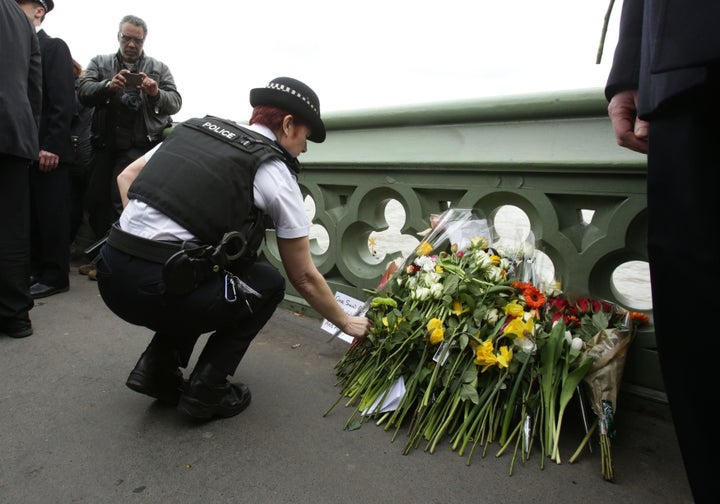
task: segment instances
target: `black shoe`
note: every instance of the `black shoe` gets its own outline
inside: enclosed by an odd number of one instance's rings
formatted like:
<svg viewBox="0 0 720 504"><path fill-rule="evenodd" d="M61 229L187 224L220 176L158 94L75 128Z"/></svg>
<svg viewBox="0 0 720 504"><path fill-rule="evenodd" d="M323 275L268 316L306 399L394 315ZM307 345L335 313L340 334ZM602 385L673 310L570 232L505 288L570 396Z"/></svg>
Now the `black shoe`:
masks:
<svg viewBox="0 0 720 504"><path fill-rule="evenodd" d="M0 328L0 334L4 334L10 337L18 339L27 337L33 335L33 329L29 319L24 320L20 319L7 319Z"/></svg>
<svg viewBox="0 0 720 504"><path fill-rule="evenodd" d="M225 373L221 373L210 364L203 364L195 369L179 400L179 409L195 419L208 419L215 417L229 418L242 412L251 403L251 394L249 388L242 383L232 384L227 381Z"/></svg>
<svg viewBox="0 0 720 504"><path fill-rule="evenodd" d="M151 346L142 354L135 367L131 372L126 382L126 386L135 391L149 396L167 404L177 405L181 394L184 382L182 374L178 366L178 360L175 354L169 355L157 353Z"/></svg>
<svg viewBox="0 0 720 504"><path fill-rule="evenodd" d="M68 285L61 287L46 285L38 282L30 285L30 294L33 299L44 298L56 294L69 291L69 287Z"/></svg>

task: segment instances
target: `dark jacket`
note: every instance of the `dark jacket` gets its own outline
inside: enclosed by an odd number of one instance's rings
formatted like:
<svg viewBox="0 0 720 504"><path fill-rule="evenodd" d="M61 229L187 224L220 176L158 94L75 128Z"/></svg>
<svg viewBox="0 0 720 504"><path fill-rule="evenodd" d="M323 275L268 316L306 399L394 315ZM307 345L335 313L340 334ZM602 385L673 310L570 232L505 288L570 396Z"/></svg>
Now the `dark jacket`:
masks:
<svg viewBox="0 0 720 504"><path fill-rule="evenodd" d="M173 76L168 66L158 60L148 56L143 52L138 61L138 70L145 73L158 83L159 93L159 98L153 100L143 93L139 93L142 103L140 110L143 116L146 129L151 141L156 143L162 139L163 130L172 123L171 115L177 113L182 105L182 99L176 87ZM83 105L95 108L92 123L92 129L93 135L101 140L108 137L108 121L107 106L111 100L113 92L107 90L105 86L124 67L121 62L121 57L119 52L112 54L94 56L85 70L85 75L81 78L78 93L78 98Z"/></svg>
<svg viewBox="0 0 720 504"><path fill-rule="evenodd" d="M42 104L42 74L41 57L38 39L33 25L14 0L0 0L0 67L2 74L0 81L0 153L37 161L39 153L38 131Z"/></svg>
<svg viewBox="0 0 720 504"><path fill-rule="evenodd" d="M610 100L618 91L635 89L639 91L638 114L647 120L667 100L701 84L707 79L708 69L720 61L720 30L717 25L720 18L720 0L623 0L619 38L605 91L606 98Z"/></svg>
<svg viewBox="0 0 720 504"><path fill-rule="evenodd" d="M71 53L66 43L60 38L51 37L43 30L39 30L37 34L40 46L43 72L43 89L42 110L39 135L40 149L57 154L60 158L60 162L70 161L73 157L73 150L71 138L71 124L75 110L75 81Z"/></svg>
<svg viewBox="0 0 720 504"><path fill-rule="evenodd" d="M82 172L89 166L92 152L91 145L91 121L94 108L83 105L76 96L75 99L75 109L71 125L71 129L73 150L73 157L70 163L75 167L79 168L78 172ZM76 81L76 90L79 85L79 77Z"/></svg>

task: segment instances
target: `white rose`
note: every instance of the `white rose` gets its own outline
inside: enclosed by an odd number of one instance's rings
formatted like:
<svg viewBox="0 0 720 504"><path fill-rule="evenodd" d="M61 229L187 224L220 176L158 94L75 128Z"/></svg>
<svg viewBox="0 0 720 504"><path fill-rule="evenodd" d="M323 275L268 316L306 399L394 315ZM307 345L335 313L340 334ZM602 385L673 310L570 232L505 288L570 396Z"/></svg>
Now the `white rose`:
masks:
<svg viewBox="0 0 720 504"><path fill-rule="evenodd" d="M430 288L430 293L433 299L441 299L444 291L443 286L439 283L434 283Z"/></svg>

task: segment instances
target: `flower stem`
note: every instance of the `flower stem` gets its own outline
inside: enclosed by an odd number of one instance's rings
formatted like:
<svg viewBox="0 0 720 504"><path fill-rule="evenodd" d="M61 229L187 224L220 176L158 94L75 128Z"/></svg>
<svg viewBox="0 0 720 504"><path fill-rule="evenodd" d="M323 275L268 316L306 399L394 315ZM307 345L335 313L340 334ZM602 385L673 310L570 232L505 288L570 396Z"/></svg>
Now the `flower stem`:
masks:
<svg viewBox="0 0 720 504"><path fill-rule="evenodd" d="M598 426L598 422L597 417L596 419L582 440L580 444L574 453L569 459L569 463L573 464L589 441L591 436L594 432Z"/></svg>
<svg viewBox="0 0 720 504"><path fill-rule="evenodd" d="M500 457L504 452L510 444L513 439L519 431L523 423L522 419L516 426L510 434L508 438L506 435L506 439L504 444L501 444L501 447L496 454L496 457Z"/></svg>
<svg viewBox="0 0 720 504"><path fill-rule="evenodd" d="M518 390L520 386L524 372L531 359L528 355L520 370L514 379L515 381L509 400L506 405L499 442L502 446L505 444L510 423L514 409L515 402Z"/></svg>
<svg viewBox="0 0 720 504"><path fill-rule="evenodd" d="M609 436L606 434L600 434L601 460L601 472L603 479L610 482L614 481L614 471L611 454L611 444Z"/></svg>

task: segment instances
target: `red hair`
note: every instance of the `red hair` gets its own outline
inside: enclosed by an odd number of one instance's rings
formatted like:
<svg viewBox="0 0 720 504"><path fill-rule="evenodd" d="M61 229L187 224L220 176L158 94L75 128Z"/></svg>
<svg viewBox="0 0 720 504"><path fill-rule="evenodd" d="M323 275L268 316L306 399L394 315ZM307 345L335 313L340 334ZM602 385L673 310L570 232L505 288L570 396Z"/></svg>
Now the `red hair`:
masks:
<svg viewBox="0 0 720 504"><path fill-rule="evenodd" d="M282 123L285 116L292 115L295 121L298 123L310 127L307 123L294 114L278 107L259 105L254 107L249 123L250 125L258 123L266 126L273 131L275 131L282 128Z"/></svg>

